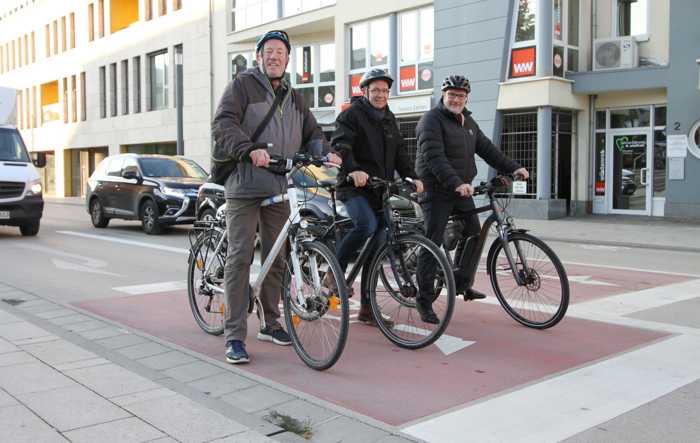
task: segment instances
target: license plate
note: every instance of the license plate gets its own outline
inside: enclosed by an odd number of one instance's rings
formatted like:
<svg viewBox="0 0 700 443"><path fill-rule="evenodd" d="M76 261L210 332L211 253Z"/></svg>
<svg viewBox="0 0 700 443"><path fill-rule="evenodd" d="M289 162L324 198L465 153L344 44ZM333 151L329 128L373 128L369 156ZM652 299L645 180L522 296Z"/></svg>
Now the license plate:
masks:
<svg viewBox="0 0 700 443"><path fill-rule="evenodd" d="M9 219L10 217L10 211L0 211L0 219Z"/></svg>

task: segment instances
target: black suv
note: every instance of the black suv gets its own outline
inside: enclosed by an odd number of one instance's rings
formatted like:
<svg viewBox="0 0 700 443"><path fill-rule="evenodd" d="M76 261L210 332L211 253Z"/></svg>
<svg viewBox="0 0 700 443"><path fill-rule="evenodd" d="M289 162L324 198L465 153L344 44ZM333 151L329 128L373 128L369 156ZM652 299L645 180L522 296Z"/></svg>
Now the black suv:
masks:
<svg viewBox="0 0 700 443"><path fill-rule="evenodd" d="M166 225L193 223L195 217L197 190L206 180L207 174L198 164L188 158L156 155L123 154L109 157L102 161L88 181L86 200L87 208L94 226L98 228L105 228L111 218L116 218L141 221L143 229L147 234L159 234Z"/></svg>

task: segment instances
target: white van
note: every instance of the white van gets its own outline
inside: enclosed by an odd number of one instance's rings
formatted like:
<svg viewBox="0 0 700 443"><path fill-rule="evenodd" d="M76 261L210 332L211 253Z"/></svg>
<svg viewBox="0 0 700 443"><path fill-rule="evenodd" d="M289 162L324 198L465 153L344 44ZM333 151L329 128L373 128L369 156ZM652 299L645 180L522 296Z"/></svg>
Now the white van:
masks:
<svg viewBox="0 0 700 443"><path fill-rule="evenodd" d="M19 132L14 124L16 120L16 92L12 89L0 88L0 225L19 226L22 236L33 236L38 233L44 205L41 181L35 166L40 167L45 166L46 160L44 153L39 153L33 161L30 156Z"/></svg>

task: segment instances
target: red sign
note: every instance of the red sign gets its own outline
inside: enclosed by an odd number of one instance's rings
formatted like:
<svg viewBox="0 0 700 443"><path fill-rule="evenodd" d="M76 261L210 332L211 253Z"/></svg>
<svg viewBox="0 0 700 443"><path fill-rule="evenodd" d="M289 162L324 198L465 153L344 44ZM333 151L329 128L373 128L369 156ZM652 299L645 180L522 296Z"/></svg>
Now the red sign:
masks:
<svg viewBox="0 0 700 443"><path fill-rule="evenodd" d="M351 94L351 96L359 96L363 95L360 87L359 84L363 74L356 74L350 76Z"/></svg>
<svg viewBox="0 0 700 443"><path fill-rule="evenodd" d="M416 68L414 64L409 66L405 66L400 68L399 79L400 79L399 90L401 92L412 91L416 90L416 85L417 81L416 74Z"/></svg>
<svg viewBox="0 0 700 443"><path fill-rule="evenodd" d="M595 194L596 196L600 196L605 195L605 182L603 181L596 181L595 184Z"/></svg>
<svg viewBox="0 0 700 443"><path fill-rule="evenodd" d="M511 78L525 77L535 75L536 71L536 56L535 47L530 47L511 50Z"/></svg>

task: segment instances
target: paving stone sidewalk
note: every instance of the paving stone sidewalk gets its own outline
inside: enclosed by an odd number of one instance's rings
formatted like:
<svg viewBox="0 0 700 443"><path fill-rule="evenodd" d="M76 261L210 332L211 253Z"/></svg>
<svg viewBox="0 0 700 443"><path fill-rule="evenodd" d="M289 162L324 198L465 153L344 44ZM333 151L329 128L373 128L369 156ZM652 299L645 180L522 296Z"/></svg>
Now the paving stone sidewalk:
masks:
<svg viewBox="0 0 700 443"><path fill-rule="evenodd" d="M391 442L414 441L383 425L308 396L288 390L233 367L95 316L0 283L0 441L15 442L61 441L86 442L100 441L157 442L252 442ZM307 439L274 425L268 419L275 413L289 416L308 426L311 431Z"/></svg>

